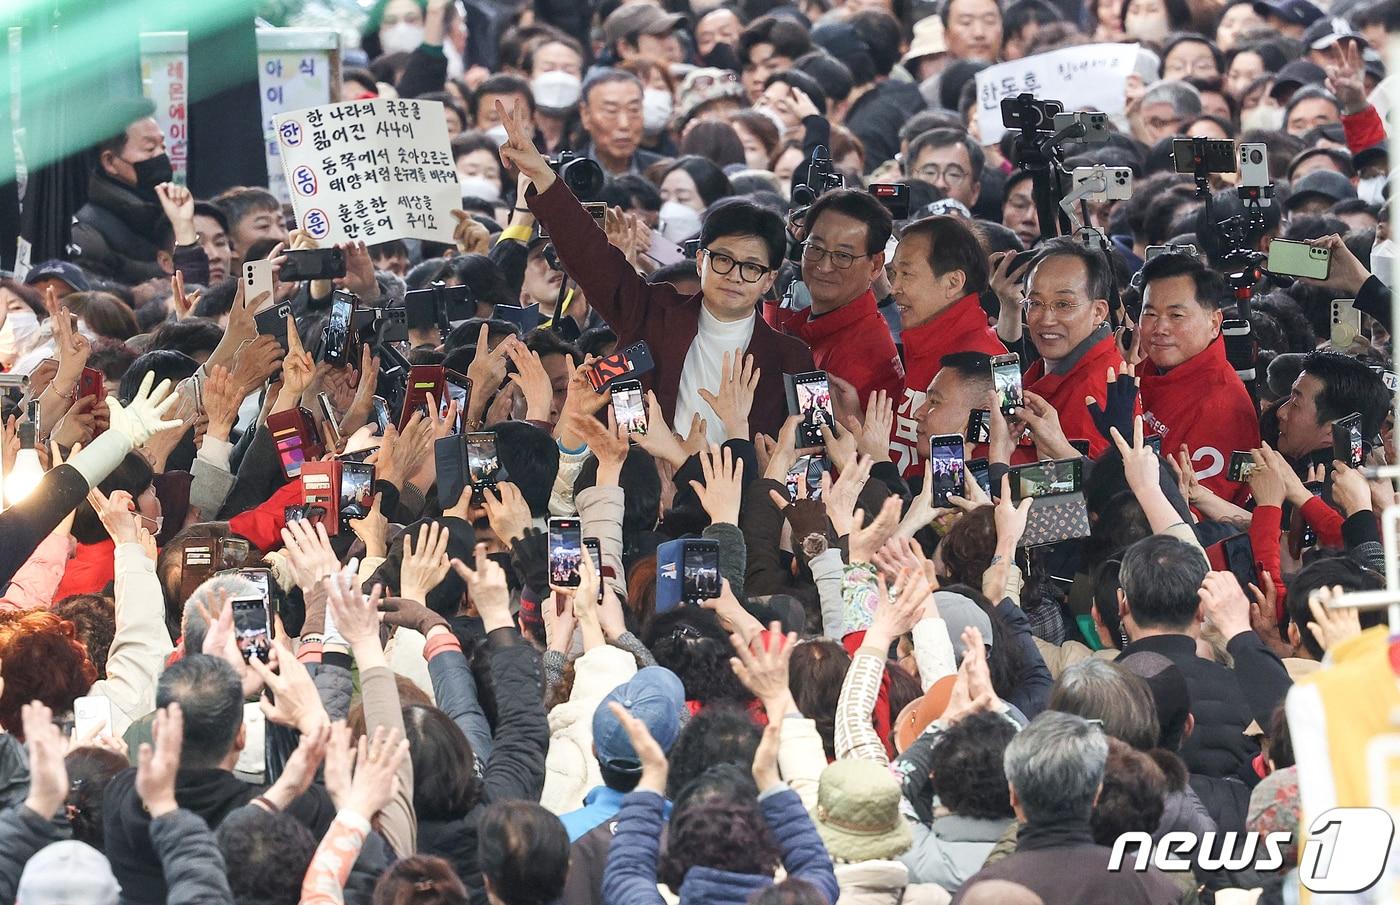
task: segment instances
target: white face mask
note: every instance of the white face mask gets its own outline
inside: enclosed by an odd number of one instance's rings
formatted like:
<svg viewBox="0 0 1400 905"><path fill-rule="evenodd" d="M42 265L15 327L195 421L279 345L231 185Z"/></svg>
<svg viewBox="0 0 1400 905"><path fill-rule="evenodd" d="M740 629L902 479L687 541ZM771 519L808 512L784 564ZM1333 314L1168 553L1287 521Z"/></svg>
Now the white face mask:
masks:
<svg viewBox="0 0 1400 905"><path fill-rule="evenodd" d="M657 134L665 129L672 115L673 106L671 94L666 90L649 88L644 90L643 101L643 117L644 131L649 134Z"/></svg>
<svg viewBox="0 0 1400 905"><path fill-rule="evenodd" d="M500 146L505 144L508 140L509 136L505 126L500 123L486 130L485 134Z"/></svg>
<svg viewBox="0 0 1400 905"><path fill-rule="evenodd" d="M701 226L701 214L687 205L674 201L667 201L661 207L659 213L660 231L665 237L678 244L699 233Z"/></svg>
<svg viewBox="0 0 1400 905"><path fill-rule="evenodd" d="M1242 112L1240 117L1241 125L1241 131L1256 130L1264 130L1269 131L1281 129L1284 121L1284 109L1280 107L1259 105L1247 111Z"/></svg>
<svg viewBox="0 0 1400 905"><path fill-rule="evenodd" d="M581 95L581 81L580 77L561 70L555 70L539 74L530 82L531 90L537 107L553 112L568 113L578 105Z"/></svg>
<svg viewBox="0 0 1400 905"><path fill-rule="evenodd" d="M40 332L40 324L37 317L31 310L9 312L4 327L0 332L0 359L7 367L12 366L18 358L35 347L41 339Z"/></svg>
<svg viewBox="0 0 1400 905"><path fill-rule="evenodd" d="M1360 179L1357 186L1357 194L1360 199L1374 206L1378 206L1384 201L1384 190L1387 179L1387 175L1380 175Z"/></svg>
<svg viewBox="0 0 1400 905"><path fill-rule="evenodd" d="M1397 254L1397 249L1393 239L1386 239L1374 242L1371 252L1370 269L1373 274L1388 286L1392 286L1395 272L1395 265Z"/></svg>
<svg viewBox="0 0 1400 905"><path fill-rule="evenodd" d="M467 176L459 174L459 184L463 198L475 198L494 204L500 200L500 185L482 176Z"/></svg>
<svg viewBox="0 0 1400 905"><path fill-rule="evenodd" d="M384 54L399 52L410 52L418 48L423 43L424 31L424 26L401 22L387 28L380 28L379 37L382 50Z"/></svg>

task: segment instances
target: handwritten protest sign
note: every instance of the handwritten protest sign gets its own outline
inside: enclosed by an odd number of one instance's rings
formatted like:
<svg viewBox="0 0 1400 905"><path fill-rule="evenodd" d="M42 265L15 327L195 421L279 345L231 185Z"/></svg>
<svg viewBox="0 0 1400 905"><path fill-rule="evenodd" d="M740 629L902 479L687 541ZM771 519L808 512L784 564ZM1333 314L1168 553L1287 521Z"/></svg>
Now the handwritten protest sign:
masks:
<svg viewBox="0 0 1400 905"><path fill-rule="evenodd" d="M1057 100L1063 102L1065 111L1094 110L1114 115L1124 112L1126 78L1134 70L1139 45L1106 43L1074 46L991 66L976 74L977 116L982 145L998 142L1007 129L1002 125L1001 99L1027 92L1042 100Z"/></svg>
<svg viewBox="0 0 1400 905"><path fill-rule="evenodd" d="M378 98L320 106L274 116L274 126L298 224L322 245L347 241L382 242L393 239L414 238L451 243L454 221L449 212L460 205L460 192L441 102Z"/></svg>

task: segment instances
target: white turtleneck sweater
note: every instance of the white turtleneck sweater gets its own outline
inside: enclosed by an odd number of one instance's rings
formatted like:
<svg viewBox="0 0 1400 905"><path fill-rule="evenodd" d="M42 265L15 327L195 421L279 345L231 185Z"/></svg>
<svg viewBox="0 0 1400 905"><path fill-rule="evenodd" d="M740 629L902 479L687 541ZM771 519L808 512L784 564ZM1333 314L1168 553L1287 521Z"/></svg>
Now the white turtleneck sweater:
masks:
<svg viewBox="0 0 1400 905"><path fill-rule="evenodd" d="M755 325L756 313L744 319L731 322L720 321L707 310L702 301L697 334L688 351L683 365L673 423L674 430L683 435L688 434L693 414L698 412L707 422L707 437L711 443L721 444L728 438L719 418L699 394L701 387L715 393L720 388L724 354L737 352L741 355L747 350Z"/></svg>

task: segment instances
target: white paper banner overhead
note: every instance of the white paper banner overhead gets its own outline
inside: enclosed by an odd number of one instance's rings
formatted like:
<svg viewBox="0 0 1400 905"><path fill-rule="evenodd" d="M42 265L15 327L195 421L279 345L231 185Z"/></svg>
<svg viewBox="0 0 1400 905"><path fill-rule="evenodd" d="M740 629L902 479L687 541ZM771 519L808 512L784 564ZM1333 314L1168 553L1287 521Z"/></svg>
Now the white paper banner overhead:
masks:
<svg viewBox="0 0 1400 905"><path fill-rule="evenodd" d="M370 99L315 107L274 116L274 126L298 224L322 245L359 240L370 244L409 237L451 244L454 221L449 211L460 206L461 196L441 102L409 99Z"/></svg>
<svg viewBox="0 0 1400 905"><path fill-rule="evenodd" d="M1032 93L1040 100L1057 100L1063 103L1065 111L1094 110L1114 115L1124 113L1126 79L1133 72L1138 52L1138 44L1103 43L1069 47L991 66L976 74L978 121L982 145L989 145L998 142L1007 130L1002 123L1001 100L1023 93Z"/></svg>

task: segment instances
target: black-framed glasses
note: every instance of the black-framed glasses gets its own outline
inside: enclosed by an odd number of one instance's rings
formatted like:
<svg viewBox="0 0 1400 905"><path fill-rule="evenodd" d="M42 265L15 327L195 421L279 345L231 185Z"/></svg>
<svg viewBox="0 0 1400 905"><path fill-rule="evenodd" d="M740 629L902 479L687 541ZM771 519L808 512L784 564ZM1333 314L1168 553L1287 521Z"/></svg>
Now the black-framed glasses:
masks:
<svg viewBox="0 0 1400 905"><path fill-rule="evenodd" d="M802 243L804 261L814 265L820 264L823 259L829 259L835 268L844 270L850 268L858 258L868 257L868 254L855 255L845 252L828 250L808 240Z"/></svg>
<svg viewBox="0 0 1400 905"><path fill-rule="evenodd" d="M773 270L767 266L749 262L741 262L728 255L705 248L703 250L709 260L711 269L717 274L726 275L733 271L737 265L742 281L748 283L756 283Z"/></svg>

